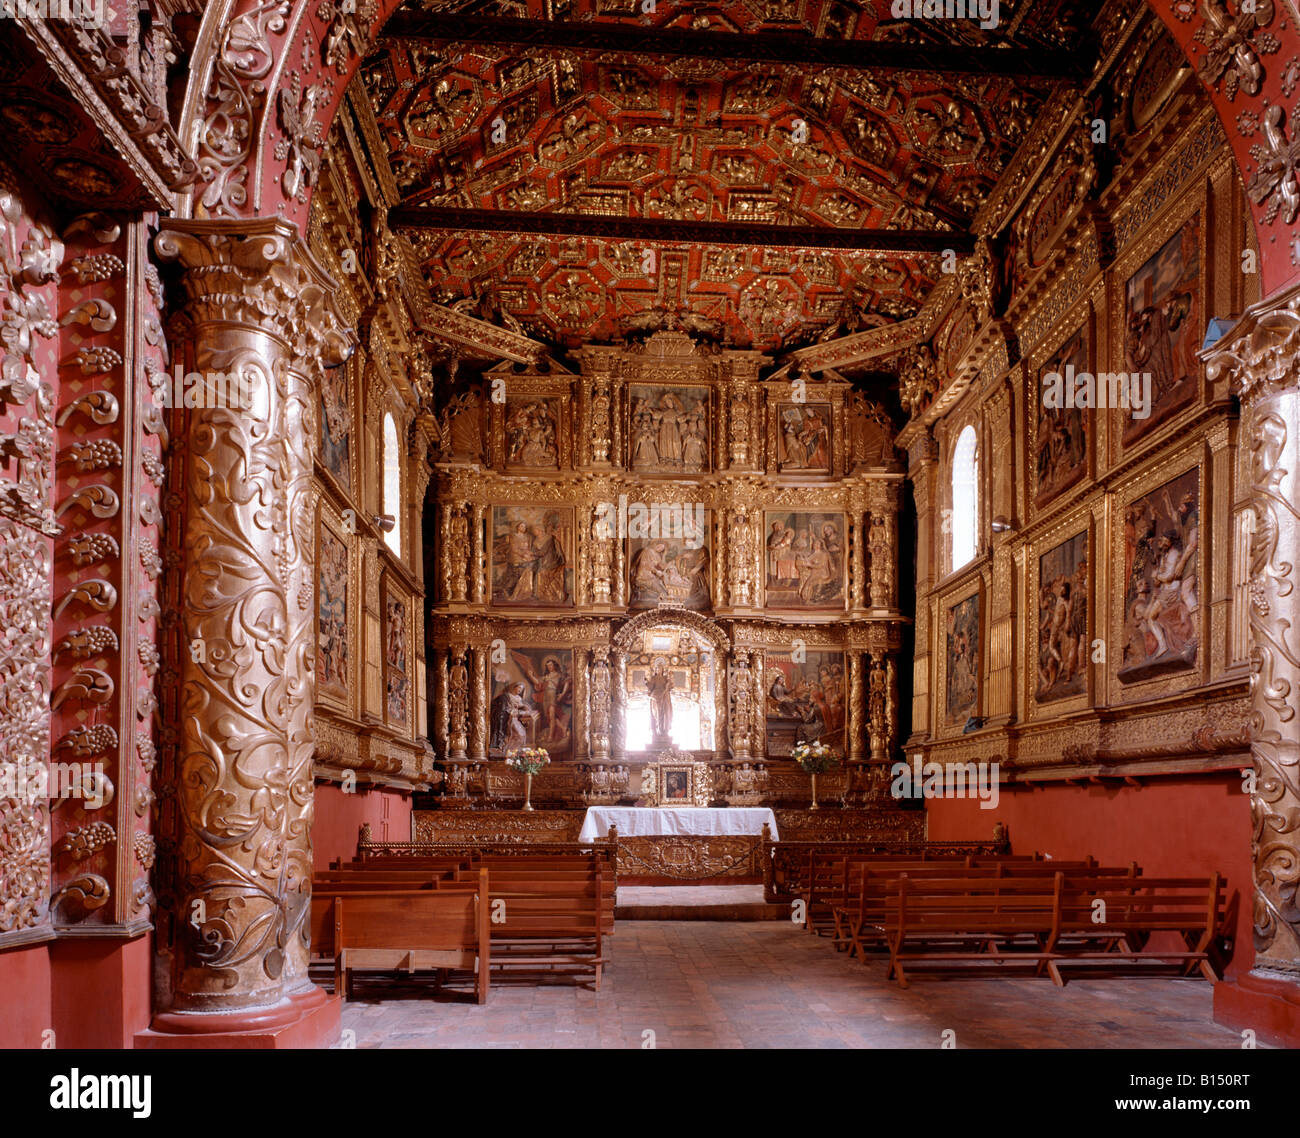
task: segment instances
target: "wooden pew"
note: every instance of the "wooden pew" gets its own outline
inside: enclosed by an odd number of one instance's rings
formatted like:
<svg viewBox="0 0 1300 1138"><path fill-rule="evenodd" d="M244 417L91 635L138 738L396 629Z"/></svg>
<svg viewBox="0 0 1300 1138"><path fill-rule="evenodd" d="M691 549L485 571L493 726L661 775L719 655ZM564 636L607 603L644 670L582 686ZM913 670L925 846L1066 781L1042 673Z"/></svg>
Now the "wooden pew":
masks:
<svg viewBox="0 0 1300 1138"><path fill-rule="evenodd" d="M476 973L475 986L477 1003L487 1002L491 960L489 926L489 874L481 869L478 880L466 889L383 890L372 892L326 894L313 899L313 932L328 919L332 926L332 948L335 964L335 991L350 999L352 971L369 969L418 971L423 970L471 969Z"/></svg>
<svg viewBox="0 0 1300 1138"><path fill-rule="evenodd" d="M493 964L500 971L515 974L590 974L598 991L605 962L603 938L613 932L614 892L602 865L569 860L567 864L535 865L532 859L511 858L491 861L488 867L492 876L491 905L491 932L494 948Z"/></svg>
<svg viewBox="0 0 1300 1138"><path fill-rule="evenodd" d="M1115 961L1154 969L1173 963L1185 977L1197 970L1210 981L1221 979L1223 964L1219 954L1219 942L1225 923L1223 879L1216 873L1204 878L1145 878L1122 883L1106 877L1068 877L1055 936L1048 946L1047 968L1054 981L1063 987L1066 980L1060 966L1101 965L1104 973L1116 969ZM1182 940L1182 946L1150 947L1151 938L1165 933Z"/></svg>

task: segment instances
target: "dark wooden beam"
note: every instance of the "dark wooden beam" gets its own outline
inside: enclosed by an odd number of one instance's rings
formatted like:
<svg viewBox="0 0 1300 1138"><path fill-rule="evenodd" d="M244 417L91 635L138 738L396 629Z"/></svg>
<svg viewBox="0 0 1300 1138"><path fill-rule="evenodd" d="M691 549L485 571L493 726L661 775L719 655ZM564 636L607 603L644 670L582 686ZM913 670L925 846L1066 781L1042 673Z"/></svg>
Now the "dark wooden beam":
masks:
<svg viewBox="0 0 1300 1138"><path fill-rule="evenodd" d="M935 254L950 249L960 256L968 255L975 246L971 233L959 231L860 229L657 219L589 214L524 213L492 210L423 207L403 204L388 213L389 226L397 230L473 231L545 236L578 236L630 241L827 249L868 252Z"/></svg>
<svg viewBox="0 0 1300 1138"><path fill-rule="evenodd" d="M1051 79L1083 77L1087 63L1086 54L1038 47L971 47L889 41L847 40L767 32L742 34L641 27L629 23L579 22L431 14L405 7L397 11L381 32L386 37L441 43L497 45L511 47L703 59L740 63L785 64L805 69L822 67L858 71L887 71L987 75Z"/></svg>

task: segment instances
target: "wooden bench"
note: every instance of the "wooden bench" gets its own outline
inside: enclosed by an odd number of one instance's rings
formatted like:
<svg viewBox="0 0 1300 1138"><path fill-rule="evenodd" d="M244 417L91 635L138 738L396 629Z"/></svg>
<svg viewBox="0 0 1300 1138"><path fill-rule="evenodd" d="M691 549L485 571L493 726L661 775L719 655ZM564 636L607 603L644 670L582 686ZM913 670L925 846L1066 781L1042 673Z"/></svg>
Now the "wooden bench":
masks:
<svg viewBox="0 0 1300 1138"><path fill-rule="evenodd" d="M614 929L614 887L599 863L535 864L532 859L513 858L489 861L492 884L490 899L494 966L503 973L553 975L563 973L590 974L599 991L605 959L603 941Z"/></svg>
<svg viewBox="0 0 1300 1138"><path fill-rule="evenodd" d="M1051 878L1026 876L973 880L967 877L913 879L906 874L886 884L882 929L889 951L889 976L908 986L907 965L985 965L1032 964L1036 975L1046 970L1057 987L1067 983L1063 966L1072 972L1085 967L1090 975L1175 974L1188 977L1198 970L1209 980L1221 974L1218 947L1224 920L1222 879L1216 873L1204 878L1144 878L1131 867L1121 872L1054 873ZM1181 946L1150 947L1150 939L1160 933L1181 940Z"/></svg>
<svg viewBox="0 0 1300 1138"><path fill-rule="evenodd" d="M905 873L915 882L925 880L952 880L954 890L960 890L960 882L968 880L1051 876L1057 872L1085 872L1105 876L1134 876L1140 872L1135 863L1125 868L1098 867L1092 859L1076 862L1018 859L967 859L959 865L930 862L903 864L872 862L853 863L847 867L843 891L833 910L833 942L836 948L863 957L869 949L884 948L883 923L888 898L893 892L892 883Z"/></svg>
<svg viewBox="0 0 1300 1138"><path fill-rule="evenodd" d="M334 957L335 991L350 999L353 970L417 971L436 970L440 978L449 969L468 969L474 971L476 999L480 1005L487 1000L491 959L489 928L489 874L482 869L477 880L464 888L436 889L383 889L367 892L325 893L313 897L312 914L313 943L329 929L327 948Z"/></svg>

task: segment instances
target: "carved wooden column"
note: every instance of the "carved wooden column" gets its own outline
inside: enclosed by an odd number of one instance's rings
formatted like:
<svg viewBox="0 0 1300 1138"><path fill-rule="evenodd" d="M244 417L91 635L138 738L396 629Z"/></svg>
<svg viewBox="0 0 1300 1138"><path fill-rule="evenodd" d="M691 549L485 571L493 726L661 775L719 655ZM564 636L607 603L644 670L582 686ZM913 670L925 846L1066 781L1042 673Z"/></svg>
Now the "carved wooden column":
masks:
<svg viewBox="0 0 1300 1138"><path fill-rule="evenodd" d="M592 660L590 668L589 713L590 756L593 763L604 763L610 761L611 679L609 661L609 650L605 646L592 649Z"/></svg>
<svg viewBox="0 0 1300 1138"><path fill-rule="evenodd" d="M612 654L612 708L610 730L611 757L614 762L620 764L627 762L626 743L626 725L627 703L626 680L626 653L615 649Z"/></svg>
<svg viewBox="0 0 1300 1138"><path fill-rule="evenodd" d="M870 488L870 513L867 538L870 566L869 602L872 608L896 611L898 607L898 536L897 517L899 506L897 484L885 481L873 481Z"/></svg>
<svg viewBox="0 0 1300 1138"><path fill-rule="evenodd" d="M746 762L750 760L752 695L748 650L738 648L733 650L732 666L728 678L730 712L728 729L731 757L735 762Z"/></svg>
<svg viewBox="0 0 1300 1138"><path fill-rule="evenodd" d="M348 342L332 310L332 282L298 241L295 226L273 219L248 222L175 222L157 238L157 253L185 268L182 284L196 370L206 375L239 376L251 398L247 407L220 400L186 410L182 590L183 639L204 646L180 659L180 715L174 764L175 832L167 835L170 913L160 929L156 1032L185 1034L278 1029L294 1024L325 996L306 983L305 957L311 881L312 711L314 700L312 497L310 492L316 367L344 359Z"/></svg>
<svg viewBox="0 0 1300 1138"><path fill-rule="evenodd" d="M887 757L887 700L888 680L885 657L880 651L873 651L866 676L867 690L867 731L870 749L870 759L874 762L884 762Z"/></svg>
<svg viewBox="0 0 1300 1138"><path fill-rule="evenodd" d="M432 737L436 748L443 759L447 757L449 745L448 739L449 723L447 662L445 652L440 648L430 661L429 665L434 675L434 704Z"/></svg>
<svg viewBox="0 0 1300 1138"><path fill-rule="evenodd" d="M469 740L468 756L470 762L482 763L487 761L488 749L488 663L490 650L487 646L479 645L470 649L472 680L470 690L469 721Z"/></svg>
<svg viewBox="0 0 1300 1138"><path fill-rule="evenodd" d="M1249 540L1253 784L1250 788L1253 829L1254 884L1253 917L1255 959L1252 971L1235 985L1218 984L1215 994L1216 1017L1295 1045L1300 1039L1300 893L1300 729L1295 700L1300 682L1300 452L1300 288L1296 285L1279 296L1252 306L1206 357L1210 380L1227 372L1242 403L1241 445L1246 448L1250 499L1255 522Z"/></svg>
<svg viewBox="0 0 1300 1138"><path fill-rule="evenodd" d="M868 607L867 566L869 558L868 544L869 526L865 488L859 484L851 487L849 497L849 602L850 612L857 613Z"/></svg>
<svg viewBox="0 0 1300 1138"><path fill-rule="evenodd" d="M759 760L766 757L766 733L765 710L766 687L765 664L765 651L760 649L751 650L749 671L751 675L751 722L750 751L752 760Z"/></svg>
<svg viewBox="0 0 1300 1138"><path fill-rule="evenodd" d="M863 745L866 707L865 698L865 680L862 664L862 653L854 648L847 652L848 659L847 680L847 715L846 722L848 741L847 758L850 763L861 763L865 757Z"/></svg>
<svg viewBox="0 0 1300 1138"><path fill-rule="evenodd" d="M471 550L469 562L470 584L470 595L474 604L480 605L486 602L486 557L484 545L486 506L476 503L470 506L471 532Z"/></svg>
<svg viewBox="0 0 1300 1138"><path fill-rule="evenodd" d="M929 431L922 431L910 443L908 476L912 483L917 519L917 567L913 677L912 739L919 741L929 736L931 729L930 719L932 658L931 653L930 590L935 578L934 503L937 462L937 448Z"/></svg>
<svg viewBox="0 0 1300 1138"><path fill-rule="evenodd" d="M466 659L468 649L464 644L452 647L448 676L448 760L464 763L467 759L470 705L470 682Z"/></svg>

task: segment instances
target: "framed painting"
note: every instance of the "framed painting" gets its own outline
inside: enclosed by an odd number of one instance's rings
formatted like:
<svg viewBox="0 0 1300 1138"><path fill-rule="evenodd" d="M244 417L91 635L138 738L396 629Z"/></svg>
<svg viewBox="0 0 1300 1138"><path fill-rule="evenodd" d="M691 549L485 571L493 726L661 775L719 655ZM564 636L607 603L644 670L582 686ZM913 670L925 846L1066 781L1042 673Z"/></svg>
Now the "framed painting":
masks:
<svg viewBox="0 0 1300 1138"><path fill-rule="evenodd" d="M1092 412L1076 406L1047 406L1048 400L1042 396L1045 378L1057 375L1064 377L1091 372L1086 329L1080 327L1040 368L1033 443L1035 487L1034 505L1041 507L1086 476L1091 443Z"/></svg>
<svg viewBox="0 0 1300 1138"><path fill-rule="evenodd" d="M945 705L945 723L950 726L967 724L978 715L981 668L981 595L977 592L950 606L946 611L945 673L943 689Z"/></svg>
<svg viewBox="0 0 1300 1138"><path fill-rule="evenodd" d="M661 807L689 807L695 805L695 792L694 769L693 764L675 764L661 763L656 766L657 778L657 804Z"/></svg>
<svg viewBox="0 0 1300 1138"><path fill-rule="evenodd" d="M409 730L411 708L410 611L409 599L402 593L394 589L386 577L383 596L384 636L383 657L384 667L385 716L389 724Z"/></svg>
<svg viewBox="0 0 1300 1138"><path fill-rule="evenodd" d="M326 521L323 510L318 519L317 548L317 570L316 653L317 699L349 711L352 705L353 660L350 611L352 554L345 537Z"/></svg>
<svg viewBox="0 0 1300 1138"><path fill-rule="evenodd" d="M560 421L560 400L537 397L524 399L508 399L505 405L504 424L504 465L507 470L557 470L560 465L560 448L558 428Z"/></svg>
<svg viewBox="0 0 1300 1138"><path fill-rule="evenodd" d="M1201 294L1201 222L1199 212L1187 220L1126 282L1122 332L1124 356L1131 376L1137 375L1150 401L1137 412L1125 411L1121 441L1127 447L1192 402L1197 392L1200 366L1197 356L1203 333ZM1142 409L1150 413L1139 418Z"/></svg>
<svg viewBox="0 0 1300 1138"><path fill-rule="evenodd" d="M1123 511L1123 609L1121 615L1121 658L1116 677L1123 684L1196 668L1199 645L1200 611L1200 538L1199 533L1200 469L1195 466L1178 477L1133 499Z"/></svg>
<svg viewBox="0 0 1300 1138"><path fill-rule="evenodd" d="M765 595L767 608L825 610L843 609L845 604L847 564L844 514L836 512L769 511L764 514L765 540Z"/></svg>
<svg viewBox="0 0 1300 1138"><path fill-rule="evenodd" d="M1042 704L1086 693L1090 656L1088 609L1090 586L1090 570L1088 554L1088 533L1078 533L1041 554L1037 560L1038 642L1035 700Z"/></svg>
<svg viewBox="0 0 1300 1138"><path fill-rule="evenodd" d="M628 395L628 441L630 469L647 473L701 473L710 470L710 389L702 386L674 386L643 384L630 384Z"/></svg>
<svg viewBox="0 0 1300 1138"><path fill-rule="evenodd" d="M345 492L350 493L352 488L351 467L351 444L352 424L349 373L353 365L349 363L338 367L323 369L320 392L318 461Z"/></svg>
<svg viewBox="0 0 1300 1138"><path fill-rule="evenodd" d="M490 558L491 601L496 606L570 607L574 604L573 579L575 559L574 511L572 507L497 505L491 509Z"/></svg>
<svg viewBox="0 0 1300 1138"><path fill-rule="evenodd" d="M845 715L846 683L843 652L804 650L798 660L788 648L768 650L764 665L764 719L768 754L787 756L795 743L821 741L843 752L845 741Z"/></svg>
<svg viewBox="0 0 1300 1138"><path fill-rule="evenodd" d="M831 403L798 403L788 402L776 404L776 451L778 470L784 474L830 474L832 470L832 450L831 427L833 416Z"/></svg>
<svg viewBox="0 0 1300 1138"><path fill-rule="evenodd" d="M573 752L574 684L573 650L569 648L534 647L509 647L505 659L492 665L489 716L489 757L501 758L517 747L533 746L546 748L553 759L570 758Z"/></svg>
<svg viewBox="0 0 1300 1138"><path fill-rule="evenodd" d="M627 550L628 608L641 609L667 604L698 611L711 609L711 549L708 514L702 507L687 504L680 507L681 519L679 524L664 524L664 518L654 529L657 536L633 536L637 531L629 516ZM659 511L672 511L678 507L661 505Z"/></svg>

